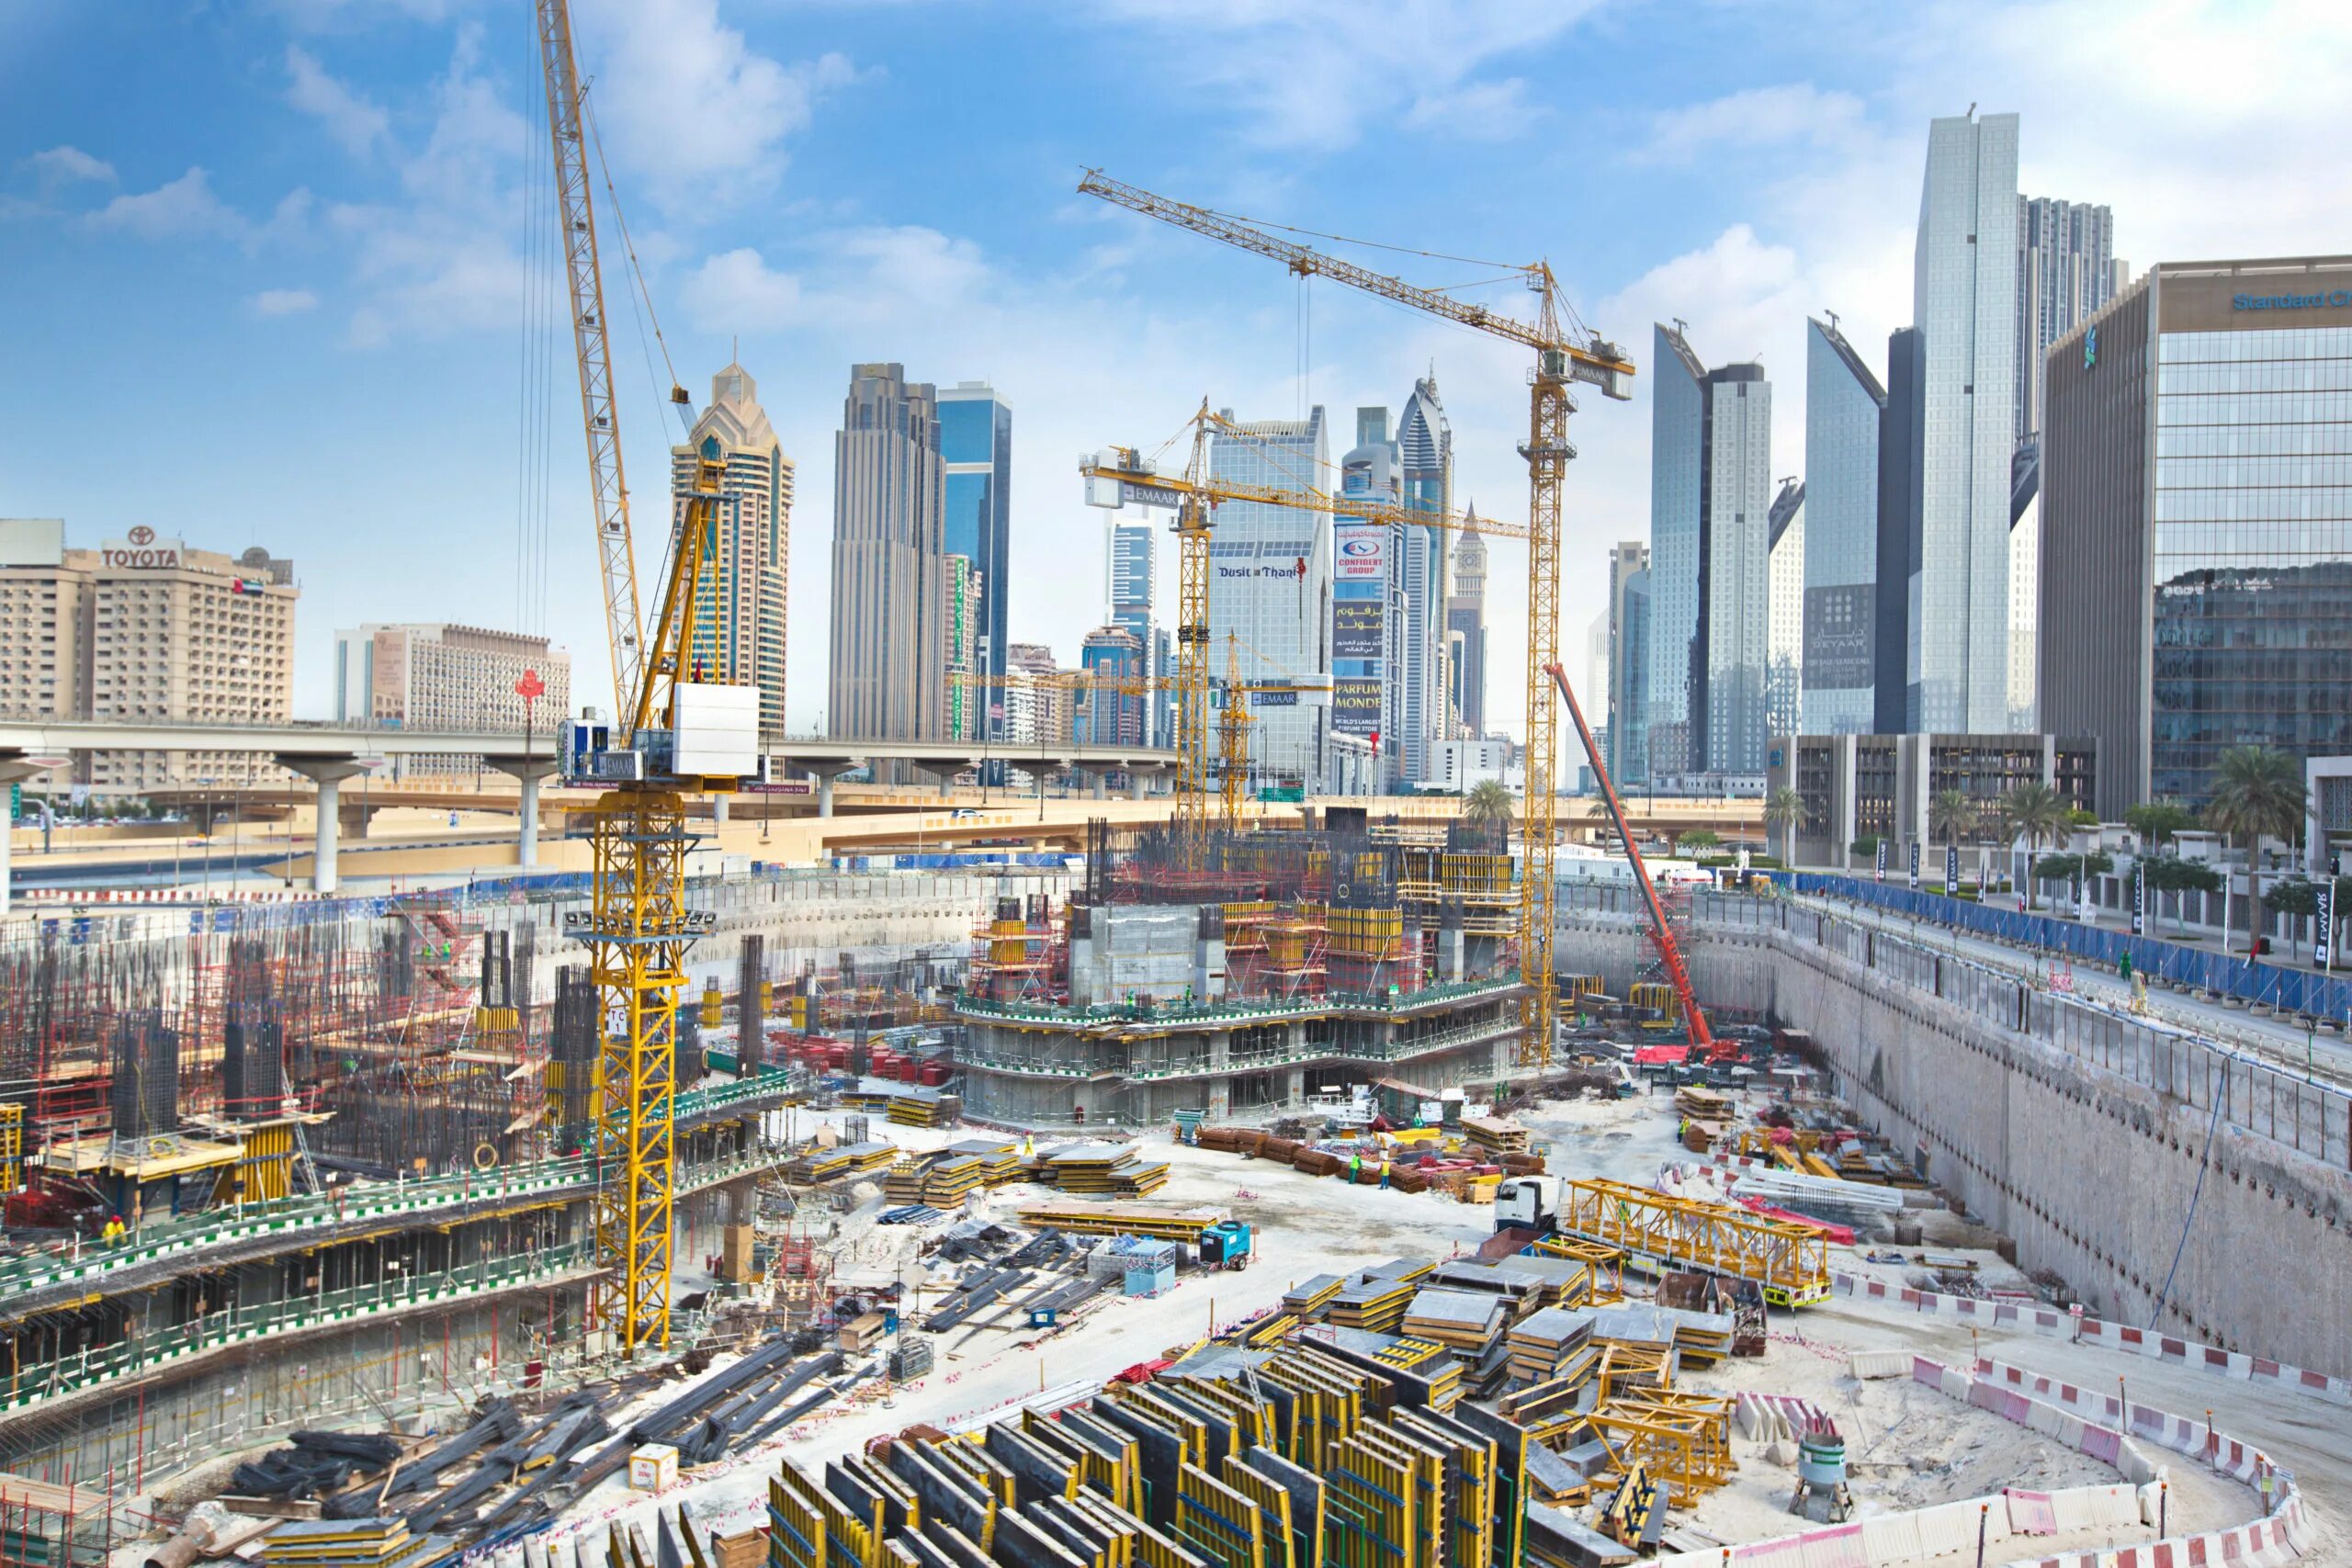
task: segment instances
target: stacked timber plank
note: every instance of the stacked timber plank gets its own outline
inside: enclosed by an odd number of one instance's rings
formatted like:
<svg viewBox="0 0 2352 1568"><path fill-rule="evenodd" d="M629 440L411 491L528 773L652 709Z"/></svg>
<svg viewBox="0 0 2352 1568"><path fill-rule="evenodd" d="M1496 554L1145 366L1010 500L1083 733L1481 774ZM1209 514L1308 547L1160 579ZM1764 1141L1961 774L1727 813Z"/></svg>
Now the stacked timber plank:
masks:
<svg viewBox="0 0 2352 1568"><path fill-rule="evenodd" d="M948 1145L945 1153L951 1156L979 1159L982 1163L984 1178L989 1186L993 1187L1022 1179L1023 1173L1016 1142L1001 1138L980 1137L961 1140Z"/></svg>
<svg viewBox="0 0 2352 1568"><path fill-rule="evenodd" d="M1589 1310L1546 1307L1511 1324L1507 1331L1511 1375L1530 1382L1543 1382L1559 1375L1590 1342L1594 1315Z"/></svg>
<svg viewBox="0 0 2352 1568"><path fill-rule="evenodd" d="M1057 1229L1066 1233L1102 1235L1131 1235L1196 1244L1204 1230L1228 1217L1225 1210L1211 1208L1175 1210L1109 1201L1068 1200L1026 1203L1016 1211L1020 1223L1035 1230Z"/></svg>
<svg viewBox="0 0 2352 1568"><path fill-rule="evenodd" d="M412 1536L404 1518L395 1516L346 1519L296 1520L283 1523L271 1531L264 1545L265 1562L271 1568L429 1568L456 1555L457 1543L444 1535Z"/></svg>
<svg viewBox="0 0 2352 1568"><path fill-rule="evenodd" d="M1476 1359L1483 1359L1502 1332L1507 1314L1504 1303L1494 1294L1430 1288L1420 1290L1412 1299L1400 1323L1405 1334L1436 1342Z"/></svg>
<svg viewBox="0 0 2352 1568"><path fill-rule="evenodd" d="M928 1127L952 1125L962 1118L962 1101L960 1096L947 1094L935 1088L918 1086L900 1086L887 1100L887 1119L890 1123Z"/></svg>
<svg viewBox="0 0 2352 1568"><path fill-rule="evenodd" d="M814 1148L783 1167L783 1174L787 1180L803 1183L823 1183L854 1179L888 1169L898 1161L900 1152L895 1145L878 1141L843 1145L830 1148Z"/></svg>
<svg viewBox="0 0 2352 1568"><path fill-rule="evenodd" d="M1038 1179L1073 1195L1135 1198L1148 1196L1165 1185L1170 1174L1167 1161L1146 1162L1138 1159L1136 1145L1073 1145L1043 1152L1036 1162Z"/></svg>
<svg viewBox="0 0 2352 1568"><path fill-rule="evenodd" d="M1467 1141L1498 1164L1505 1155L1527 1156L1529 1152L1529 1133L1521 1124L1505 1118L1464 1116L1461 1127Z"/></svg>
<svg viewBox="0 0 2352 1568"><path fill-rule="evenodd" d="M1380 1334L1394 1334L1399 1329L1417 1292L1408 1280L1376 1278L1365 1273L1343 1286L1329 1299L1326 1320L1340 1326L1366 1330Z"/></svg>
<svg viewBox="0 0 2352 1568"><path fill-rule="evenodd" d="M1317 1319L1347 1281L1338 1275L1317 1274L1292 1287L1282 1298L1283 1310L1308 1322Z"/></svg>

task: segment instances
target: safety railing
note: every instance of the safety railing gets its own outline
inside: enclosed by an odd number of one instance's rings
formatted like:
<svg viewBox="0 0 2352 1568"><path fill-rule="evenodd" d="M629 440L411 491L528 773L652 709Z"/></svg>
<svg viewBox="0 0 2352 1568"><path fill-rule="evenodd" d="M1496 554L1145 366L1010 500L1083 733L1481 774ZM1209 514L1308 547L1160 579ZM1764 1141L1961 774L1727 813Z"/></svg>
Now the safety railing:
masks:
<svg viewBox="0 0 2352 1568"><path fill-rule="evenodd" d="M1166 1002L1095 1004L1084 1007L1005 1001L967 995L956 998L956 1010L964 1014L1010 1021L1059 1024L1075 1030L1101 1024L1129 1023L1210 1025L1229 1021L1258 1021L1347 1014L1387 1015L1442 1002L1483 995L1500 995L1521 984L1514 973L1507 977L1437 984L1410 991L1347 992L1332 991L1310 998L1203 1003Z"/></svg>
<svg viewBox="0 0 2352 1568"><path fill-rule="evenodd" d="M0 1394L0 1411L18 1411L130 1378L153 1374L197 1355L262 1338L365 1320L424 1305L458 1303L521 1284L554 1280L593 1265L593 1248L584 1242L503 1258L431 1275L413 1277L209 1314L155 1334L141 1336L52 1360L18 1367Z"/></svg>
<svg viewBox="0 0 2352 1568"><path fill-rule="evenodd" d="M63 1250L26 1254L0 1262L0 1299L64 1284L101 1284L108 1276L146 1264L197 1257L212 1248L256 1238L296 1238L305 1233L376 1221L431 1218L436 1212L591 1189L598 1180L599 1165L593 1157L575 1156L495 1170L346 1187L341 1198L302 1195L144 1226L118 1245L83 1242ZM680 1190L698 1190L782 1163L791 1157L789 1151L762 1147L717 1160L679 1165L673 1184Z"/></svg>
<svg viewBox="0 0 2352 1568"><path fill-rule="evenodd" d="M2014 910L1849 876L1801 873L1794 876L1798 892L1836 897L1971 933L2007 944L2065 953L2078 959L2116 967L2128 953L2135 970L2149 978L2294 1013L2342 1021L2352 1019L2352 981L2196 949L2158 938L2105 930L2072 920Z"/></svg>

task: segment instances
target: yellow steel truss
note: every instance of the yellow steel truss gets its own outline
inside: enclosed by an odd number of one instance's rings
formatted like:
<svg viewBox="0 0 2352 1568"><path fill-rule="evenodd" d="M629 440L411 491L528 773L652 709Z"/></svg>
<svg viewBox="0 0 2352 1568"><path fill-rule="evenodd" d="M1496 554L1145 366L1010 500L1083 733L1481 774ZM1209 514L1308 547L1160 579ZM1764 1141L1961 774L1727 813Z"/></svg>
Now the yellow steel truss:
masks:
<svg viewBox="0 0 2352 1568"><path fill-rule="evenodd" d="M1826 1300L1830 1290L1826 1237L1817 1230L1713 1205L1672 1198L1650 1190L1601 1179L1564 1182L1557 1226L1563 1234L1622 1249L1629 1265L1653 1270L1693 1268L1716 1274L1758 1281L1772 1303L1792 1307Z"/></svg>
<svg viewBox="0 0 2352 1568"><path fill-rule="evenodd" d="M594 872L591 924L592 975L602 1010L594 1148L602 1171L594 1216L598 1258L611 1271L597 1285L595 1321L615 1332L624 1354L668 1345L671 1266L676 1017L686 947L692 940L684 903L684 870L689 834L684 797L667 790L641 786L610 790L588 807Z"/></svg>

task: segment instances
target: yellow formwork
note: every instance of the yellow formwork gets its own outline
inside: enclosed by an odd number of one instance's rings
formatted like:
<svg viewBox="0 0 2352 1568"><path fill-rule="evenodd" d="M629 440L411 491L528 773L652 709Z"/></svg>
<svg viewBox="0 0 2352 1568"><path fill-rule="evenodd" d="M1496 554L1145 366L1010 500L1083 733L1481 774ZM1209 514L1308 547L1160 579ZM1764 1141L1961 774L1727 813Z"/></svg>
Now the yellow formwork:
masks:
<svg viewBox="0 0 2352 1568"><path fill-rule="evenodd" d="M1784 1307L1809 1304L1827 1299L1830 1290L1826 1239L1816 1230L1600 1179L1564 1182L1558 1227L1564 1235L1620 1249L1629 1265L1653 1273L1690 1269L1758 1282L1769 1302Z"/></svg>

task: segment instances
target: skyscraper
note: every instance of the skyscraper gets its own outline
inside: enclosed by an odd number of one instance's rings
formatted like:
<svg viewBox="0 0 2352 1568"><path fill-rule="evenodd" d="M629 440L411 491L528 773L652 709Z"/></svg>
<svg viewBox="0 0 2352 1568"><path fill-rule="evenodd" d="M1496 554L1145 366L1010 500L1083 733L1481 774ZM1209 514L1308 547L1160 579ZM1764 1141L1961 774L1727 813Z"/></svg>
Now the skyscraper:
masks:
<svg viewBox="0 0 2352 1568"><path fill-rule="evenodd" d="M977 571L979 594L976 668L994 676L1004 674L1009 586L1011 409L986 381L963 381L937 391L937 413L944 476L943 533L944 552L968 557Z"/></svg>
<svg viewBox="0 0 2352 1568"><path fill-rule="evenodd" d="M2020 733L2036 729L2037 628L2040 536L2038 493L2048 348L2103 309L2123 288L2129 269L2113 256L2113 219L2109 208L2055 198L2020 198L2018 203L2018 445L2012 466L2009 543L2007 728Z"/></svg>
<svg viewBox="0 0 2352 1568"><path fill-rule="evenodd" d="M1387 410L1368 407L1358 411L1357 444L1341 460L1340 491L1334 512L1331 722L1334 730L1377 743L1377 787L1388 788L1405 776L1407 682L1402 665L1410 605L1405 591L1406 536L1409 525L1366 518L1361 507L1396 507L1401 502L1397 445L1387 439Z"/></svg>
<svg viewBox="0 0 2352 1568"><path fill-rule="evenodd" d="M1399 656L1403 672L1401 777L1418 782L1430 775L1435 743L1449 734L1452 716L1446 710L1444 658L1450 532L1442 527L1415 525L1407 529L1401 574L1405 603L1404 636ZM1450 513L1453 462L1450 427L1432 377L1418 378L1396 426L1396 444L1402 498L1408 509L1441 515Z"/></svg>
<svg viewBox="0 0 2352 1568"><path fill-rule="evenodd" d="M1081 669L1105 683L1080 688L1077 694L1078 728L1074 739L1084 744L1105 745L1142 745L1148 708L1145 697L1129 684L1144 676L1144 648L1125 626L1107 624L1086 635L1081 649Z"/></svg>
<svg viewBox="0 0 2352 1568"><path fill-rule="evenodd" d="M899 363L872 363L854 366L836 448L828 716L830 734L845 739L917 739L941 737L947 720L944 671L946 654L941 438L935 388L908 381Z"/></svg>
<svg viewBox="0 0 2352 1568"><path fill-rule="evenodd" d="M1832 321L1808 321L1804 461L1806 488L1802 619L1802 696L1797 728L1807 734L1870 734L1875 722L1874 699L1880 439L1887 392Z"/></svg>
<svg viewBox="0 0 2352 1568"><path fill-rule="evenodd" d="M2041 427L2046 355L2050 346L2107 305L2127 280L2128 267L2113 256L2113 218L2109 207L2047 197L2018 198L2018 415L2016 435L2020 446L2037 436Z"/></svg>
<svg viewBox="0 0 2352 1568"><path fill-rule="evenodd" d="M1250 740L1252 767L1261 773L1302 778L1311 791L1328 783L1332 565L1331 514L1253 502L1227 502L1220 507L1212 543L1208 587L1209 671L1213 683L1224 680L1230 648L1244 681L1302 683L1312 689L1252 696ZM1219 480L1290 490L1324 488L1330 456L1325 412L1318 405L1306 419L1254 422L1212 434L1210 475Z"/></svg>
<svg viewBox="0 0 2352 1568"><path fill-rule="evenodd" d="M1802 479L1784 479L1769 512L1769 591L1767 676L1767 721L1769 736L1793 735L1800 729L1802 682L1804 663L1804 621L1808 486Z"/></svg>
<svg viewBox="0 0 2352 1568"><path fill-rule="evenodd" d="M2097 738L2096 808L2110 822L2142 801L2168 797L2193 807L2211 799L2221 758L2233 746L2276 747L2301 760L2352 752L2352 492L2345 483L2352 448L2352 255L2157 264L2050 355L2040 518L2045 557L2067 563L2041 580L2038 713L2047 732Z"/></svg>
<svg viewBox="0 0 2352 1568"><path fill-rule="evenodd" d="M2007 608L2011 459L2017 445L2018 382L2018 116L2006 114L1938 118L1931 123L1915 253L1915 320L1924 342L1922 538L1905 672L1919 687L1918 730L1999 732L2007 726L2009 637Z"/></svg>
<svg viewBox="0 0 2352 1568"><path fill-rule="evenodd" d="M1452 544L1452 586L1446 602L1450 699L1457 727L1464 739L1481 739L1486 733L1486 672L1487 632L1484 622L1484 603L1488 549L1478 534L1464 532Z"/></svg>
<svg viewBox="0 0 2352 1568"><path fill-rule="evenodd" d="M1648 718L1652 774L1761 774L1765 766L1766 693L1770 597L1770 386L1759 363L1704 368L1679 328L1658 325L1655 336L1657 378L1653 403L1652 592Z"/></svg>
<svg viewBox="0 0 2352 1568"><path fill-rule="evenodd" d="M1923 536L1925 448L1924 386L1926 375L1924 334L1918 327L1905 327L1889 335L1886 400L1881 421L1874 617L1871 734L1913 733L1919 729L1918 643L1914 635L1920 605Z"/></svg>
<svg viewBox="0 0 2352 1568"><path fill-rule="evenodd" d="M950 739L980 739L992 714L1002 715L1001 687L987 687L954 678L981 674L981 620L985 582L968 557L952 552L943 558L943 636L945 646L947 721L944 735Z"/></svg>
<svg viewBox="0 0 2352 1568"><path fill-rule="evenodd" d="M1646 615L1636 621L1627 602L1636 579L1646 570L1651 547L1639 540L1627 540L1611 547L1609 563L1610 652L1607 686L1594 705L1600 706L1608 734L1604 761L1613 781L1645 782L1649 776L1645 716L1648 625Z"/></svg>
<svg viewBox="0 0 2352 1568"><path fill-rule="evenodd" d="M1167 632L1156 625L1154 607L1156 582L1155 531L1149 522L1110 519L1106 537L1106 573L1105 596L1108 622L1125 628L1136 640L1145 660L1138 673L1154 678L1172 677L1174 673ZM1146 699L1149 732L1145 739L1150 744L1168 744L1176 694L1172 688L1155 692Z"/></svg>
<svg viewBox="0 0 2352 1568"><path fill-rule="evenodd" d="M698 584L692 660L708 681L758 684L763 736L777 739L784 731L789 536L795 471L758 400L755 381L738 362L713 376L711 400L682 444L673 447L673 517L682 524L701 457L724 463L711 562Z"/></svg>

